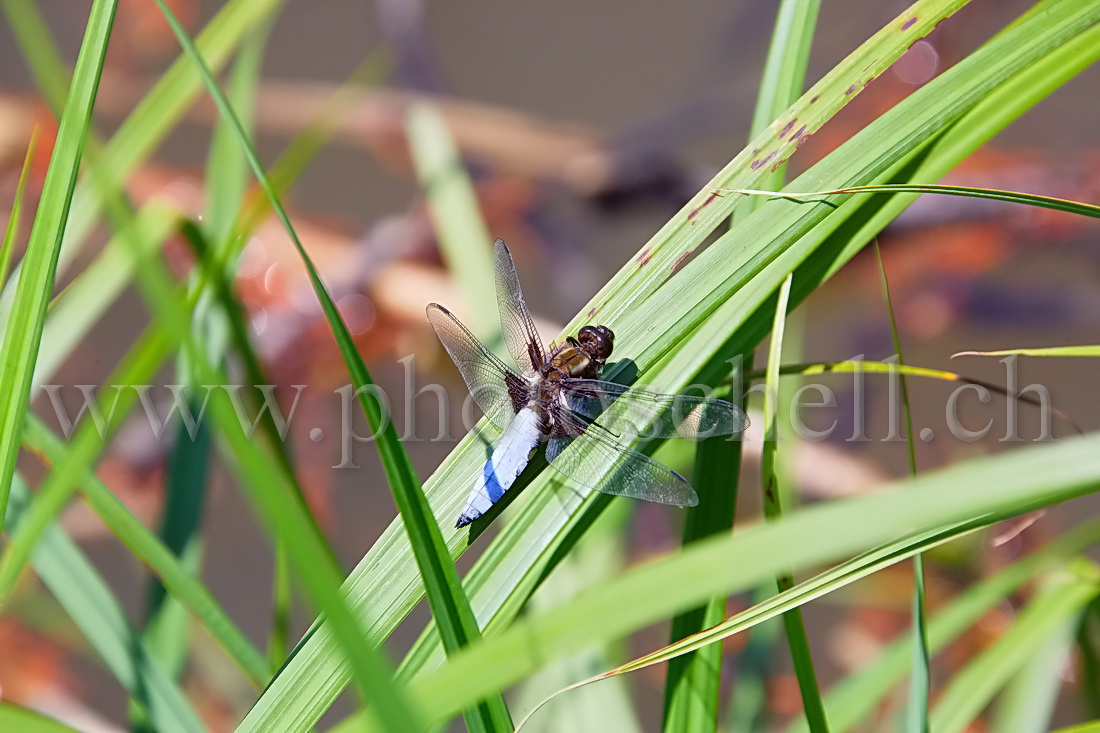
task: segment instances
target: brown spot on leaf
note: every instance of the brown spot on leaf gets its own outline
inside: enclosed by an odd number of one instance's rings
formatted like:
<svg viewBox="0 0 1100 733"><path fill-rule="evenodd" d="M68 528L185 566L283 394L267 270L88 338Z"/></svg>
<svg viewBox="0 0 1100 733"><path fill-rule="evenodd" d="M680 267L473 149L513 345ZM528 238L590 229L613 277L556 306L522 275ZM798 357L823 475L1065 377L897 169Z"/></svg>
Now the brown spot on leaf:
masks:
<svg viewBox="0 0 1100 733"><path fill-rule="evenodd" d="M810 102L811 104L817 102L820 97L820 95L815 95L815 96L811 98Z"/></svg>
<svg viewBox="0 0 1100 733"><path fill-rule="evenodd" d="M911 26L917 22L918 17L914 16L905 21L901 27L902 31L908 30Z"/></svg>
<svg viewBox="0 0 1100 733"><path fill-rule="evenodd" d="M853 84L846 90L845 95L850 95L857 90L858 85L854 84Z"/></svg>
<svg viewBox="0 0 1100 733"><path fill-rule="evenodd" d="M651 259L651 251L647 248L638 256L637 260L640 266L643 267L647 265Z"/></svg>
<svg viewBox="0 0 1100 733"><path fill-rule="evenodd" d="M792 120L785 126L778 136L779 139L784 139L785 136L790 133L794 126L797 120Z"/></svg>
<svg viewBox="0 0 1100 733"><path fill-rule="evenodd" d="M587 315L589 319L593 319L594 318L596 314L598 309L594 306L587 314Z"/></svg>
<svg viewBox="0 0 1100 733"><path fill-rule="evenodd" d="M790 140L795 141L802 137L806 132L807 127L804 125L799 128L796 132L791 135Z"/></svg>
<svg viewBox="0 0 1100 733"><path fill-rule="evenodd" d="M684 263L690 256L691 252L685 252L676 260L671 269L672 272L676 272Z"/></svg>
<svg viewBox="0 0 1100 733"><path fill-rule="evenodd" d="M764 158L759 160L754 161L749 165L753 170L757 170L766 165L776 156L778 151L773 151Z"/></svg>
<svg viewBox="0 0 1100 733"><path fill-rule="evenodd" d="M720 196L717 192L712 192L702 203L691 210L688 215L688 220L694 224L694 220L698 213L712 203L712 202Z"/></svg>
<svg viewBox="0 0 1100 733"><path fill-rule="evenodd" d="M808 133L801 136L797 139L796 148L800 148L804 143L812 137L812 133Z"/></svg>

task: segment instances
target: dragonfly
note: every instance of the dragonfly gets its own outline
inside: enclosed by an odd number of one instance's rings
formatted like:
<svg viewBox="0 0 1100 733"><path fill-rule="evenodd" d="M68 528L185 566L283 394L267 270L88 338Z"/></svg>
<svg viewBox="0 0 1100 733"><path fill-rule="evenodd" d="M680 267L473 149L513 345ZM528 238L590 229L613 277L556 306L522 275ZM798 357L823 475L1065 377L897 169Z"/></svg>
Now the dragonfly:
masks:
<svg viewBox="0 0 1100 733"><path fill-rule="evenodd" d="M679 437L696 440L739 433L750 423L742 408L724 400L683 394L662 394L597 378L613 352L615 334L604 325L587 325L548 350L543 345L523 296L509 247L500 238L493 244L497 302L506 349L520 369L513 369L481 343L447 308L433 302L426 307L427 317L482 412L502 433L477 477L455 527L462 528L485 514L512 486L543 442L548 464L579 485L606 493L681 507L698 506L698 494L682 475L623 444L639 440Z"/></svg>

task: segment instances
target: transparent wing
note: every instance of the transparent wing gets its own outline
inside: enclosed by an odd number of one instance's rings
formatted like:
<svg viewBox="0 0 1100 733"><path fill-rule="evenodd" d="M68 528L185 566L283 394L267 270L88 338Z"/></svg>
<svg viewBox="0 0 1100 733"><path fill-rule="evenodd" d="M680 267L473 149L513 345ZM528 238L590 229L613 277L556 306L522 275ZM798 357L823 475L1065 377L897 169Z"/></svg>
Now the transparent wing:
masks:
<svg viewBox="0 0 1100 733"><path fill-rule="evenodd" d="M619 444L597 425L585 425L577 421L565 428L569 434L551 437L547 445L546 456L551 466L579 484L611 495L622 496L681 507L698 506L698 496L687 480L676 472L638 452ZM577 418L566 418L567 422Z"/></svg>
<svg viewBox="0 0 1100 733"><path fill-rule="evenodd" d="M632 439L674 438L678 437L695 440L739 433L749 426L749 418L742 409L728 401L697 396L661 394L601 380L587 379L569 379L562 392L568 408L588 421L598 418L601 425L612 433Z"/></svg>
<svg viewBox="0 0 1100 733"><path fill-rule="evenodd" d="M501 430L507 428L518 409L526 403L527 382L488 350L451 312L439 305L433 303L426 308L427 317L444 347L459 370L471 394L486 417Z"/></svg>
<svg viewBox="0 0 1100 733"><path fill-rule="evenodd" d="M509 353L525 374L531 375L539 364L535 359L542 360L545 354L544 348L529 311L523 298L520 284L510 252L503 240L497 239L494 244L494 263L499 314L506 345Z"/></svg>

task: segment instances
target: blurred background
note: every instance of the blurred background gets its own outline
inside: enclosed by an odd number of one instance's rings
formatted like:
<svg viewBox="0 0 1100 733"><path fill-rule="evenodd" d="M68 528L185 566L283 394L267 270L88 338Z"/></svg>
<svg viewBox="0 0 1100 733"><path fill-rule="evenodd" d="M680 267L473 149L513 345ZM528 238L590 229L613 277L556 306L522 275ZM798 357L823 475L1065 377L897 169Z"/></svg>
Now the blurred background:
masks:
<svg viewBox="0 0 1100 733"><path fill-rule="evenodd" d="M268 165L312 125L330 137L284 197L301 237L326 278L376 380L392 396L405 394L403 358L416 353L417 385L442 382L454 397L451 437L463 435L457 409L466 394L422 315L426 302L441 301L464 317L469 312L446 272L405 139L405 114L412 99L434 100L469 167L487 229L511 246L530 305L548 339L745 143L775 12L774 2L461 4L287 0L270 30L255 107L255 138ZM973 199L924 196L880 236L907 362L1004 384L1005 368L994 360L949 358L960 350L1096 343L1100 310L1098 226L1079 217ZM348 378L295 254L274 217L259 223L239 265L236 287L248 307L256 343L278 385L307 384L291 433L308 499L346 568L353 567L396 514L372 446L356 446L357 470L334 470L339 446L308 440L311 427L335 433L340 407L332 392ZM1100 200L1100 70L1093 68L1065 86L968 160L944 182L1016 190L1093 202ZM28 581L0 619L0 687L6 700L54 699L106 727L126 724L126 695L84 647L48 594ZM920 42L793 156L790 179L906 95L973 50L1031 4L1014 0L977 0ZM204 581L256 644L264 643L271 615L271 546L224 470L218 466L204 512ZM868 249L798 310L789 353L804 362L887 358L893 351L876 261ZM851 378L828 378L840 398L834 440L796 446L790 453L801 502L868 491L906 472L905 443L886 443L885 384L868 376L868 443L851 443ZM908 625L909 569L898 566L804 609L823 681L856 667ZM180 53L156 6L147 0L121 0L93 125L106 138ZM42 184L54 123L7 21L0 20L0 211L5 218L35 124L43 136L27 193L32 205ZM135 203L164 197L191 217L203 212L203 177L216 111L204 96L127 187ZM100 464L100 475L139 516L155 527L162 508L166 446L136 428L116 442ZM63 385L100 383L149 319L138 293L127 291L52 378ZM892 0L823 2L807 80L811 84L909 4ZM1060 531L1058 510L1008 542L949 546L928 569L930 603L935 604L980 573ZM137 620L145 613L148 576L90 513L75 503L62 518ZM1100 427L1092 360L1020 360L1020 385L1042 383L1060 408L1085 431ZM194 689L214 730L238 721L251 693L230 675L215 689L217 654L196 634ZM990 405L964 400L963 421L973 427L995 420L987 439L965 444L945 438L917 444L921 470L1003 448L1005 402L996 395ZM623 521L627 564L677 543L681 514L638 504ZM423 480L455 445L435 440L438 406L431 395L416 400L417 440L405 443ZM38 4L70 65L78 49L87 11L66 0L45 0ZM780 719L801 709L782 639L771 650L767 705ZM915 425L942 428L950 384L914 381ZM759 435L748 449L739 516L753 522L759 517ZM633 679L637 709L657 715L663 671L656 667ZM194 35L219 8L220 3L174 0L170 4ZM421 607L389 642L396 657L413 641L428 613ZM191 263L185 243L171 240L164 254L182 276ZM664 628L640 634L630 649L639 654L665 642ZM98 231L62 284L102 247L110 233ZM1021 436L1039 436L1038 412L1022 406ZM729 640L732 677L746 637ZM987 622L991 634L1012 617L1007 606ZM294 619L294 639L312 620L304 606ZM56 429L49 403L39 395L36 412ZM670 451L666 460L684 469L691 456ZM1055 417L1054 436L1068 435L1074 427ZM477 546L460 561L464 571L479 553ZM24 246L30 216L16 241Z"/></svg>

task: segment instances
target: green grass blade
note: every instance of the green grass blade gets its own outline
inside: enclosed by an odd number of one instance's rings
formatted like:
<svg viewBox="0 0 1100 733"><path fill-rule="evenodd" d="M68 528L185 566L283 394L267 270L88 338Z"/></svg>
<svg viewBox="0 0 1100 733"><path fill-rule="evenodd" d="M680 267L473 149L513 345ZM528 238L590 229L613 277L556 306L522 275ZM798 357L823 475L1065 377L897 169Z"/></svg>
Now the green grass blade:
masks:
<svg viewBox="0 0 1100 733"><path fill-rule="evenodd" d="M785 488L781 485L776 463L779 444L778 413L780 405L780 371L786 318L793 275L789 275L780 288L777 300L766 371L764 402L764 424L765 438L761 458L761 479L764 513L768 522L782 519ZM811 731L817 733L829 730L805 627L800 609L796 608L783 614L783 623L803 703L804 712ZM793 576L786 569L777 575L776 584L780 592L789 591L794 585Z"/></svg>
<svg viewBox="0 0 1100 733"><path fill-rule="evenodd" d="M188 60L181 57L173 64L121 125L110 141L89 167L89 180L80 181L73 196L72 209L65 235L65 243L58 266L60 272L77 255L101 213L105 202L118 193L127 177L139 166L175 127L201 90L200 80ZM220 69L244 33L270 15L281 5L281 0L229 0L196 38L196 44L211 67ZM47 90L68 84L64 72L66 65L35 6L25 0L4 0L9 18L30 30L31 36L18 37L27 57L51 58L33 64L39 83ZM7 313L11 306L13 293L7 288L0 299L0 314ZM34 14L32 21L14 19L13 13Z"/></svg>
<svg viewBox="0 0 1100 733"><path fill-rule="evenodd" d="M74 543L57 526L49 528L34 553L34 567L39 576L127 692L147 709L149 720L160 730L203 731L204 726L179 689L142 642L139 632L132 626L104 580ZM8 528L16 528L23 519L31 502L31 493L17 476L13 482L12 502Z"/></svg>
<svg viewBox="0 0 1100 733"><path fill-rule="evenodd" d="M591 301L602 316L615 315L630 309L658 289L683 256L702 246L708 233L727 220L741 202L720 195L713 189L754 187L749 181L762 181L797 150L798 146L848 103L868 83L884 71L910 46L966 4L966 0L919 0L881 29L835 67L759 134L662 228L643 247L646 265L639 274L633 260ZM575 331L581 319L575 319L565 331Z"/></svg>
<svg viewBox="0 0 1100 733"><path fill-rule="evenodd" d="M909 532L914 527L931 529L994 514L1016 515L1095 491L1100 484L1100 437L1088 436L963 463L942 471L926 474L892 491L819 505L787 515L785 519L733 535L708 540L646 565L586 593L549 614L532 615L516 622L506 631L454 657L440 671L414 681L412 690L418 703L437 721L489 690L498 689L552 659L586 645L615 639L718 593L734 592L750 587L779 572L837 560Z"/></svg>
<svg viewBox="0 0 1100 733"><path fill-rule="evenodd" d="M815 27L820 8L820 0L783 0L779 3L776 21L762 75L750 129L752 138L760 134L803 94L807 66ZM762 185L771 188L781 188L785 179L785 162L762 179ZM757 202L749 200L735 211L733 222L741 220L756 208Z"/></svg>
<svg viewBox="0 0 1100 733"><path fill-rule="evenodd" d="M1100 345L1082 345L1076 346L1029 348L1021 348L993 351L967 351L955 353L952 357L965 356L999 356L1018 355L1056 357L1095 357L1100 356Z"/></svg>
<svg viewBox="0 0 1100 733"><path fill-rule="evenodd" d="M928 644L923 557L919 554L914 557L914 593L912 601L913 639L913 654L908 715L909 729L915 733L927 733L929 726L928 712L931 681L930 656ZM897 366L904 366L904 359L886 271L876 239L875 250L896 358ZM899 372L898 376L903 413L906 427L906 441L910 475L915 478L918 472L907 376Z"/></svg>
<svg viewBox="0 0 1100 733"><path fill-rule="evenodd" d="M494 315L496 301L489 233L482 219L473 187L442 118L437 111L425 102L410 109L407 124L410 144L419 177L427 195L433 222L448 265L471 305L477 331L491 342L503 343L499 321ZM405 523L420 572L425 581L426 593L446 652L452 653L481 637L479 627L452 562L446 545L419 482L403 486L392 485L402 518ZM498 692L464 713L468 729L475 731L511 730L513 726L502 696Z"/></svg>
<svg viewBox="0 0 1100 733"><path fill-rule="evenodd" d="M852 559L765 600L701 632L558 691L541 702L540 706L565 692L596 682L676 659L751 628L757 628L766 621L919 553L992 525L999 520L995 515L988 515L980 520L953 525L943 530L931 531L893 542ZM930 634L934 648L939 649L1037 573L1053 568L1084 547L1095 543L1100 520L1079 526L1044 548L969 589L933 618ZM843 729L850 729L860 715L865 715L908 670L909 644L907 639L891 646L873 663L856 675L847 678L828 696L844 717ZM806 721L801 718L790 725L791 732L806 730Z"/></svg>
<svg viewBox="0 0 1100 733"><path fill-rule="evenodd" d="M714 437L697 444L692 482L699 494L702 511L691 511L685 519L682 545L686 546L711 536L733 531L742 454L741 441L730 441L724 437ZM716 646L700 650L691 655L678 658L669 665L666 675L664 717L664 728L670 731L716 730L723 650ZM670 644L716 624L725 616L726 600L725 596L715 596L701 606L682 612L672 619L670 631ZM727 390L717 395L722 398L733 397Z"/></svg>
<svg viewBox="0 0 1100 733"><path fill-rule="evenodd" d="M929 645L932 650L938 652L973 625L998 604L1038 574L1052 570L1083 549L1096 544L1100 523L1094 520L1075 527L1052 542L993 575L973 585L932 616L929 625ZM839 728L846 730L856 726L879 707L888 694L911 670L912 648L911 637L905 635L883 650L876 659L857 673L842 680L827 693L826 702L830 717ZM788 733L801 733L806 727L792 724Z"/></svg>
<svg viewBox="0 0 1100 733"><path fill-rule="evenodd" d="M196 573L201 566L201 543L199 536L212 443L208 423L199 423L194 439L182 425L178 428L169 455L165 479L166 500L159 531L169 549L179 557L188 570ZM205 179L204 223L209 237L220 241L229 237L243 199L247 181L247 168L230 131L220 124L214 128ZM146 635L151 646L169 669L178 675L186 655L190 619L180 612L181 606L174 599L166 598L164 586L155 577L150 584ZM238 107L248 112L259 75L266 38L266 28L261 26L245 36L239 55L231 68L229 85ZM198 303L195 321L196 337L205 343L212 359L222 359L225 342L221 325L207 307L209 300ZM180 358L177 370L184 382L195 386L187 373L186 359ZM285 656L284 640L271 667L275 669ZM196 414L197 404L188 407ZM278 572L287 572L277 564Z"/></svg>
<svg viewBox="0 0 1100 733"><path fill-rule="evenodd" d="M0 728L25 733L75 733L75 729L72 728L33 710L21 707L12 703L0 702Z"/></svg>
<svg viewBox="0 0 1100 733"><path fill-rule="evenodd" d="M933 710L931 724L935 730L950 733L966 729L1017 670L1021 668L1052 634L1057 634L1100 593L1100 569L1081 558L1078 563L1072 563L1019 613L1011 626L999 639L954 676Z"/></svg>
<svg viewBox="0 0 1100 733"><path fill-rule="evenodd" d="M820 4L817 0L784 0L779 5L774 29L750 127L750 141L759 135L789 107L801 97L804 91L806 70ZM764 720L767 699L765 688L778 634L775 625L768 625L757 630L737 659L737 683L726 707L734 712L728 724L735 733L745 730L755 730ZM781 189L786 179L786 162L761 179L768 188ZM761 202L750 198L735 210L731 222L735 226L753 212ZM753 592L755 596L773 592L773 584L769 583Z"/></svg>
<svg viewBox="0 0 1100 733"><path fill-rule="evenodd" d="M115 388L110 408L103 413L112 416L102 434L93 420L85 420L77 428L66 451L65 458L45 479L20 526L10 536L10 541L0 554L0 606L4 602L17 580L35 545L69 500L78 481L87 472L106 445L106 438L117 432L122 418L138 401L137 391L117 385L148 385L170 351L167 339L158 331L143 336L125 356L120 366L104 384ZM19 437L21 429L12 432Z"/></svg>
<svg viewBox="0 0 1100 733"><path fill-rule="evenodd" d="M0 403L0 520L4 514L20 442L20 434L29 399L31 383L42 335L43 324L56 273L56 267L94 103L116 8L116 0L99 0L93 3L55 143L15 293L15 297L0 351L0 380L5 386Z"/></svg>
<svg viewBox="0 0 1100 733"><path fill-rule="evenodd" d="M1094 720L1094 721L1057 729L1057 730L1052 733L1100 733L1100 720Z"/></svg>
<svg viewBox="0 0 1100 733"><path fill-rule="evenodd" d="M1077 619L1072 619L1059 629L1055 629L1038 647L1031 658L1026 661L1012 678L998 698L990 726L991 733L1046 733L1051 730L1051 722L1063 684L1062 674L1067 661L1067 652L1072 646Z"/></svg>
<svg viewBox="0 0 1100 733"><path fill-rule="evenodd" d="M336 308L298 237L238 119L186 34L165 4L158 0L158 4L182 47L195 64L221 113L230 123L238 137L252 170L303 260L310 278L351 374L368 420L381 435L377 442L383 465L406 524L429 595L433 602L433 612L445 637L451 632L456 649L477 635L477 625L463 594L453 565L409 461L381 404L373 392L366 391L373 383ZM378 707L389 726L407 725L411 712L395 694L395 698ZM378 685L385 673L379 660L360 658L359 662L361 677L374 679ZM491 711L491 702L483 710L485 723L491 730L501 723L493 721L503 707L502 700L497 711ZM366 692L379 692L367 685Z"/></svg>
<svg viewBox="0 0 1100 733"><path fill-rule="evenodd" d="M1059 5L1043 25L1025 24L1005 36L982 55L942 74L938 85L927 87L871 126L865 136L846 144L820 177L827 179L884 175L901 166L916 149L955 122L952 132L931 155L934 165L946 169L1072 75L1100 48L1091 38L1074 38L1092 19L1096 6ZM827 225L801 237L803 223L781 236L777 232L795 224L796 211L773 211L752 215L769 236L757 239L754 228L746 228L743 240L727 241L722 265L708 265L723 272L764 248L766 261L775 258L757 287L749 287L730 298L729 291L715 292L692 276L677 293L679 301L639 310L646 342L683 345L676 365L696 364L674 378L662 369L658 386L668 392L679 388L713 357L717 344L725 344L729 355L751 347L764 335L772 314L763 306L790 270L799 267L791 299L797 301L855 253L888 220L876 221L871 210L842 206L839 218L827 220L835 228L857 213L864 218L823 250ZM579 501L572 494L556 491L550 477L538 476L515 499L516 514L467 577L465 586L478 616L494 629L505 627L562 548L606 505L602 496ZM243 722L242 730L306 726L316 721L346 685L346 675L337 668L334 639L323 628L304 644ZM349 579L349 594L365 618L373 638L385 637L421 596L400 525L392 525ZM484 459L479 445L464 440L425 486L438 515L454 512L464 497L466 480ZM689 355L682 327L664 336L648 333L651 324L665 322L700 300L723 303L706 323L726 321L707 333L718 341L689 340L700 348ZM625 319L629 303L596 299L583 310ZM408 673L438 663L438 655L427 641ZM626 289L644 274L635 266L616 277L614 289ZM857 73L881 49L873 45L851 62L850 73ZM456 556L467 547L467 536L448 535L448 544ZM831 77L841 96L854 77ZM633 357L640 343L623 344L623 352ZM650 368L657 360L649 352L640 368ZM981 101L995 89L994 104ZM704 239L709 231L703 228L693 235ZM997 87L1011 78L1003 94ZM975 117L959 117L973 108ZM275 705L291 696L293 703ZM674 285L684 272L668 281ZM572 329L585 319L579 315Z"/></svg>
<svg viewBox="0 0 1100 733"><path fill-rule="evenodd" d="M417 174L426 198L441 252L469 308L464 311L464 320L472 324L472 330L490 346L503 345L500 323L497 314L491 245L493 240L482 218L474 187L443 119L437 109L427 102L418 102L409 109L407 123L407 134Z"/></svg>
<svg viewBox="0 0 1100 733"><path fill-rule="evenodd" d="M959 186L931 184L883 184L881 185L855 186L827 191L805 192L785 191L781 192L750 189L723 189L723 193L733 193L751 196L762 196L799 202L810 202L814 199L827 196L858 193L904 193L939 194L973 198L978 198L1050 209L1100 219L1100 206L1064 199L1004 190Z"/></svg>
<svg viewBox="0 0 1100 733"><path fill-rule="evenodd" d="M1088 717L1100 716L1100 602L1094 601L1083 615L1077 636L1077 648L1080 660L1079 666L1081 683L1079 696L1085 713Z"/></svg>
<svg viewBox="0 0 1100 733"><path fill-rule="evenodd" d="M337 637L364 696L376 703L371 712L377 722L389 731L415 731L421 729L414 713L405 702L402 690L394 684L383 654L368 644L360 627L348 610L339 588L341 576L326 545L285 467L260 446L239 419L233 402L219 392L209 402L209 413L220 427L219 434L225 442L235 470L252 503L273 533L285 546L300 580L316 606L332 623ZM199 384L226 385L225 373L209 363L203 350L195 345L191 327L190 308L193 300L177 296L173 291L170 275L159 261L142 255L141 244L127 241L139 263L137 271L144 294L162 327L156 334L170 334L185 345Z"/></svg>
<svg viewBox="0 0 1100 733"><path fill-rule="evenodd" d="M39 129L36 125L30 140L18 182L8 222L0 249L0 288L6 282L10 264L14 249L14 240L18 230L21 214L24 192L36 148Z"/></svg>

